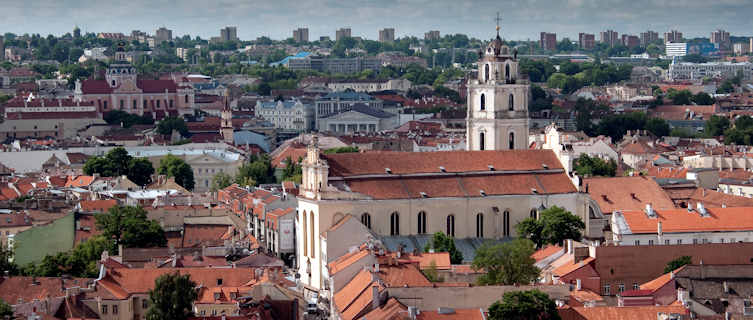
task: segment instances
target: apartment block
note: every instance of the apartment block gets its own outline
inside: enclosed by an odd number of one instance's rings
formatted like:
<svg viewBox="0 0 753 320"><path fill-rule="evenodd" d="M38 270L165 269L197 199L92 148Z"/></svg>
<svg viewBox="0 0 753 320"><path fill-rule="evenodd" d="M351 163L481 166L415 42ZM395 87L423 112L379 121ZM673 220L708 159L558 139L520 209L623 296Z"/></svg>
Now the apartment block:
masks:
<svg viewBox="0 0 753 320"><path fill-rule="evenodd" d="M652 43L657 42L659 38L657 32L650 30L647 31L640 34L640 45L645 47Z"/></svg>
<svg viewBox="0 0 753 320"><path fill-rule="evenodd" d="M385 42L389 43L394 42L395 38L395 29L393 28L386 28L379 31L379 42Z"/></svg>
<svg viewBox="0 0 753 320"><path fill-rule="evenodd" d="M676 30L672 30L664 33L664 40L665 44L667 43L682 42L683 40L683 33Z"/></svg>
<svg viewBox="0 0 753 320"><path fill-rule="evenodd" d="M556 37L556 33L552 33L542 32L540 34L540 44L541 48L547 51L552 51L556 50L556 44L557 42Z"/></svg>
<svg viewBox="0 0 753 320"><path fill-rule="evenodd" d="M595 44L595 38L594 34L583 33L579 33L579 44L580 48L587 50L590 50L594 48Z"/></svg>
<svg viewBox="0 0 753 320"><path fill-rule="evenodd" d="M600 41L601 43L605 43L612 47L620 43L618 35L618 33L612 30L608 30L606 31L600 32Z"/></svg>
<svg viewBox="0 0 753 320"><path fill-rule="evenodd" d="M308 42L309 40L309 29L307 28L299 28L294 30L293 31L293 37L294 41L299 42Z"/></svg>
<svg viewBox="0 0 753 320"><path fill-rule="evenodd" d="M432 40L436 40L440 39L440 31L438 30L433 30L426 32L424 35L424 39L428 41Z"/></svg>
<svg viewBox="0 0 753 320"><path fill-rule="evenodd" d="M337 30L336 31L336 36L335 40L337 41L343 39L343 38L352 37L351 30L351 28L341 28Z"/></svg>

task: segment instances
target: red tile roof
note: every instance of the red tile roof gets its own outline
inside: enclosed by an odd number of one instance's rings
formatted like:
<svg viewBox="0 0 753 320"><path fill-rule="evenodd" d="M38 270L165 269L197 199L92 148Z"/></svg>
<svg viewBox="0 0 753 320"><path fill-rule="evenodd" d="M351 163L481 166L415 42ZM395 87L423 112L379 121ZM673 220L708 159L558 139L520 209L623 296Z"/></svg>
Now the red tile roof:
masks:
<svg viewBox="0 0 753 320"><path fill-rule="evenodd" d="M84 200L80 202L81 209L85 212L107 212L111 208L117 205L117 200L111 199L105 200Z"/></svg>
<svg viewBox="0 0 753 320"><path fill-rule="evenodd" d="M362 270L347 284L341 290L334 294L333 302L338 311L339 311L344 319L355 319L357 315L370 305L372 301L372 276L370 271L366 270ZM379 291L383 290L383 287L379 286ZM373 285L377 285L375 282Z"/></svg>
<svg viewBox="0 0 753 320"><path fill-rule="evenodd" d="M642 306L638 307L576 307L565 309L560 309L560 314L563 320L634 320L657 319L658 313L671 314L680 314L687 315L688 311L682 306Z"/></svg>
<svg viewBox="0 0 753 320"><path fill-rule="evenodd" d="M563 248L557 245L547 245L547 246L543 248L536 251L531 257L538 262L554 254L563 250Z"/></svg>
<svg viewBox="0 0 753 320"><path fill-rule="evenodd" d="M88 278L80 278L64 279L57 277L0 277L0 299L10 304L17 304L21 298L25 302L30 302L36 299L42 300L51 297L64 297L65 295L63 288L82 287L87 287L89 282L95 280ZM37 284L33 284L35 279Z"/></svg>
<svg viewBox="0 0 753 320"><path fill-rule="evenodd" d="M577 263L572 260L565 264L559 267L553 271L553 274L560 277L564 276L581 268L586 266L596 260L592 257L589 257Z"/></svg>
<svg viewBox="0 0 753 320"><path fill-rule="evenodd" d="M333 261L328 264L329 274L333 275L367 256L370 254L370 250L361 250L350 253L348 253L340 257Z"/></svg>
<svg viewBox="0 0 753 320"><path fill-rule="evenodd" d="M87 187L93 183L96 177L92 176L69 176L67 181L65 187Z"/></svg>
<svg viewBox="0 0 753 320"><path fill-rule="evenodd" d="M406 319L407 312L407 307L401 303L396 299L392 297L382 306L367 313L361 319L369 319L392 320L402 320Z"/></svg>
<svg viewBox="0 0 753 320"><path fill-rule="evenodd" d="M587 188L588 192L593 200L597 202L602 212L606 214L610 214L614 211L623 210L641 210L645 208L645 205L650 203L655 209L671 209L675 208L673 201L653 179L642 176L637 176L633 177L624 177L592 178L584 179L583 183Z"/></svg>
<svg viewBox="0 0 753 320"><path fill-rule="evenodd" d="M399 260L404 261L418 263L419 268L423 270L431 267L432 263L437 270L449 270L452 266L450 257L448 252L438 252L436 253L420 253L415 255L406 253L402 254Z"/></svg>
<svg viewBox="0 0 753 320"><path fill-rule="evenodd" d="M726 208L706 208L709 215L708 217L703 217L695 210L689 213L686 209L656 210L657 218L649 218L645 212L641 211L629 211L623 212L624 217L632 234L651 234L657 232L657 223L662 222L662 229L664 233L687 232L730 231L748 231L753 230L753 217L750 213L753 209L753 207L730 207Z"/></svg>
<svg viewBox="0 0 753 320"><path fill-rule="evenodd" d="M203 245L215 245L223 243L222 236L228 231L228 226L224 225L184 225L184 229L182 247L199 247Z"/></svg>
<svg viewBox="0 0 753 320"><path fill-rule="evenodd" d="M141 293L146 293L153 288L155 280L162 275L170 273L176 273L182 275L189 275L192 281L199 285L206 287L242 287L254 280L254 269L250 268L176 268L142 269L115 268L107 271L107 275L97 283L120 299L126 298L132 294ZM218 279L221 279L222 284L218 285Z"/></svg>
<svg viewBox="0 0 753 320"><path fill-rule="evenodd" d="M481 309L454 309L454 312L447 314L440 314L439 311L424 311L422 310L420 314L416 316L416 320L482 320L486 319Z"/></svg>

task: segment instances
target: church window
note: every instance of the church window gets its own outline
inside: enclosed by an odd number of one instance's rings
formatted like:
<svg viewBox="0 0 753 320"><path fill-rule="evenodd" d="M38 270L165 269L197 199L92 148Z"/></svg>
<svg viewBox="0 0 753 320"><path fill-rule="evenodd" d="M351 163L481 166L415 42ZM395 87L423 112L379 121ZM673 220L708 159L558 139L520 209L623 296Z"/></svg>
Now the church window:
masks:
<svg viewBox="0 0 753 320"><path fill-rule="evenodd" d="M316 258L315 233L315 229L314 212L311 212L310 217L310 234L309 232L311 247L311 258L314 259Z"/></svg>
<svg viewBox="0 0 753 320"><path fill-rule="evenodd" d="M489 79L489 65L487 64L485 64L485 73L484 71L485 77L485 81L488 81Z"/></svg>
<svg viewBox="0 0 753 320"><path fill-rule="evenodd" d="M115 80L113 80L112 79L111 84L114 88L116 85L116 84Z"/></svg>
<svg viewBox="0 0 753 320"><path fill-rule="evenodd" d="M476 217L476 237L481 238L483 238L484 235L483 234L484 215L482 213L478 213Z"/></svg>
<svg viewBox="0 0 753 320"><path fill-rule="evenodd" d="M480 97L480 110L485 110L485 94L482 93Z"/></svg>
<svg viewBox="0 0 753 320"><path fill-rule="evenodd" d="M185 103L188 103L188 95L185 95Z"/></svg>
<svg viewBox="0 0 753 320"><path fill-rule="evenodd" d="M420 234L425 234L426 232L426 212L424 211L420 211L418 214L418 228L417 233Z"/></svg>
<svg viewBox="0 0 753 320"><path fill-rule="evenodd" d="M530 218L537 219L538 217L538 213L536 209L535 208L530 210Z"/></svg>
<svg viewBox="0 0 753 320"><path fill-rule="evenodd" d="M480 132L479 135L479 146L480 150L485 150L485 134L484 132Z"/></svg>
<svg viewBox="0 0 753 320"><path fill-rule="evenodd" d="M369 229L371 229L371 218L369 214L367 213L363 213L361 216L361 223Z"/></svg>
<svg viewBox="0 0 753 320"><path fill-rule="evenodd" d="M449 236L454 237L455 235L455 219L454 215L449 215L447 216L446 229L446 234Z"/></svg>
<svg viewBox="0 0 753 320"><path fill-rule="evenodd" d="M506 64L505 69L505 76L506 82L510 83L510 69L509 64Z"/></svg>
<svg viewBox="0 0 753 320"><path fill-rule="evenodd" d="M107 101L103 101L103 110L106 110L107 108L107 103L108 105Z"/></svg>
<svg viewBox="0 0 753 320"><path fill-rule="evenodd" d="M306 211L303 211L303 215L302 219L303 225L302 229L303 231L303 235L302 239L303 243L303 256L307 256L308 254L308 240L307 242L308 237L307 232L308 234L307 223L307 215Z"/></svg>
<svg viewBox="0 0 753 320"><path fill-rule="evenodd" d="M510 94L509 97L508 105L508 109L509 111L513 111L514 109L514 98L513 94Z"/></svg>
<svg viewBox="0 0 753 320"><path fill-rule="evenodd" d="M394 236L396 235L400 235L399 217L399 213L397 212L393 212L390 216L390 235Z"/></svg>
<svg viewBox="0 0 753 320"><path fill-rule="evenodd" d="M510 132L509 135L509 148L510 150L514 150L515 148L515 141L514 132Z"/></svg>
<svg viewBox="0 0 753 320"><path fill-rule="evenodd" d="M509 210L505 210L503 214L503 236L508 237L510 236L510 214Z"/></svg>

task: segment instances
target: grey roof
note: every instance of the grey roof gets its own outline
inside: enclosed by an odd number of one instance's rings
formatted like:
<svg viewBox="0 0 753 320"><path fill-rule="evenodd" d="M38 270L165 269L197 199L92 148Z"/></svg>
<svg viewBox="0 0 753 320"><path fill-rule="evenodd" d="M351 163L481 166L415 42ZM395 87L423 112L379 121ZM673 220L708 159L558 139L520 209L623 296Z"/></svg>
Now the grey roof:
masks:
<svg viewBox="0 0 753 320"><path fill-rule="evenodd" d="M260 147L264 152L270 152L270 147L265 135L250 131L243 130L245 131L235 131L233 135L234 143L236 145L256 145Z"/></svg>
<svg viewBox="0 0 753 320"><path fill-rule="evenodd" d="M352 106L350 110L325 116L322 118L327 118L336 116L345 112L352 111L368 115L373 117L386 119L387 118L395 117L397 115L370 107L362 103L357 103Z"/></svg>
<svg viewBox="0 0 753 320"><path fill-rule="evenodd" d="M421 252L429 242L432 236L433 235L412 235L410 236L380 236L380 239L387 249L391 251L397 251L400 244L404 245L404 252L411 252L416 248ZM503 243L508 241L511 239L503 239L467 238L454 238L456 247L463 255L463 263L470 263L474 259L476 250L485 242Z"/></svg>

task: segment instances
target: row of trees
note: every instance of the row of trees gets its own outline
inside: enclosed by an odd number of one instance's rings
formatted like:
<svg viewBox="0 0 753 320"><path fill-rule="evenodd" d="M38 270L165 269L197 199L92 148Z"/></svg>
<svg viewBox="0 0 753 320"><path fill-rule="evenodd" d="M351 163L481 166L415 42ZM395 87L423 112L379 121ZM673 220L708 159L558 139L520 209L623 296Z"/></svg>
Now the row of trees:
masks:
<svg viewBox="0 0 753 320"><path fill-rule="evenodd" d="M145 158L131 157L123 147L117 147L109 151L103 156L95 156L88 159L84 165L83 170L85 174L89 175L98 174L104 177L114 177L127 176L129 180L141 186L144 186L152 182L152 176L155 172L151 162ZM160 160L160 166L157 172L162 175L175 178L176 183L189 190L193 190L195 183L192 168L182 158L169 154Z"/></svg>
<svg viewBox="0 0 753 320"><path fill-rule="evenodd" d="M551 74L546 80L548 87L561 89L563 93L569 94L585 86L600 86L630 79L632 68L630 65L621 65L594 63L587 62L578 64L569 62L561 62L559 72Z"/></svg>

